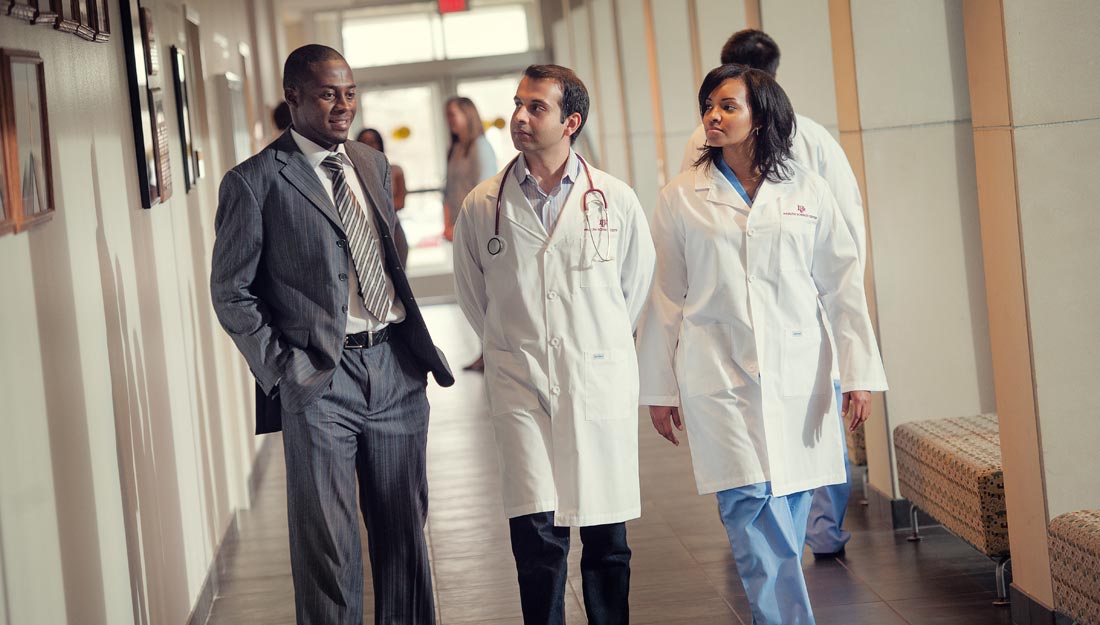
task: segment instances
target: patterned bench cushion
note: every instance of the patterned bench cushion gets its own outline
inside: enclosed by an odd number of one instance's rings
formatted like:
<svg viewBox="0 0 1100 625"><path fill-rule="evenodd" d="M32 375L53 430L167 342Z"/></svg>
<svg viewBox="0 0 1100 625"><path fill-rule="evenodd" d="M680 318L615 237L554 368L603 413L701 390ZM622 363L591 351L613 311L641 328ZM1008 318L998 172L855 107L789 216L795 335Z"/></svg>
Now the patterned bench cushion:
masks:
<svg viewBox="0 0 1100 625"><path fill-rule="evenodd" d="M995 414L950 418L904 424L895 428L894 437L901 494L946 527L987 555L993 557L1009 555L1009 547L1004 484L997 419Z"/></svg>
<svg viewBox="0 0 1100 625"><path fill-rule="evenodd" d="M1049 528L1051 567L1054 591L1055 606L1058 611L1072 618L1082 625L1100 625L1100 510L1087 510L1060 515L1051 522Z"/></svg>

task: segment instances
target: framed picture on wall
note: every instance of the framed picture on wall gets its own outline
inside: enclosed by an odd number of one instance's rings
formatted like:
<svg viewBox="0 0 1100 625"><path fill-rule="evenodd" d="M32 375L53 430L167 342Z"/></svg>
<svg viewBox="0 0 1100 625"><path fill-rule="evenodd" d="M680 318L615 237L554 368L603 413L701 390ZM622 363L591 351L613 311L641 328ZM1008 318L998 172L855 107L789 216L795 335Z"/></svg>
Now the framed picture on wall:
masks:
<svg viewBox="0 0 1100 625"><path fill-rule="evenodd" d="M173 46L171 50L177 114L183 153L182 161L184 173L185 192L189 191L197 181L197 171L190 108L190 78L192 74L186 53L177 46Z"/></svg>
<svg viewBox="0 0 1100 625"><path fill-rule="evenodd" d="M160 77L148 71L148 64L154 57L147 52L147 46L156 47L155 38L151 43L142 19L143 13L147 13L137 0L119 0L119 29L121 33L127 73L127 81L130 98L131 119L136 149L136 161L141 201L143 208L152 208L162 200L161 166L158 157L161 148L157 128L157 114L154 100L160 92L161 84ZM152 16L149 12L148 23L152 24ZM160 109L163 116L163 101Z"/></svg>
<svg viewBox="0 0 1100 625"><path fill-rule="evenodd" d="M36 52L0 48L0 98L3 115L0 119L0 139L3 145L3 204L3 220L0 224L0 230L19 232L52 218L55 209L44 69L44 63Z"/></svg>
<svg viewBox="0 0 1100 625"><path fill-rule="evenodd" d="M155 76L159 74L160 70L160 60L156 34L152 10L143 6L140 10L140 20L143 39L147 71L149 76Z"/></svg>
<svg viewBox="0 0 1100 625"><path fill-rule="evenodd" d="M150 89L150 110L153 135L153 143L154 169L156 173L156 181L159 188L158 194L161 201L167 200L172 195L172 185L170 165L168 122L161 88Z"/></svg>
<svg viewBox="0 0 1100 625"><path fill-rule="evenodd" d="M0 1L0 8L6 7L8 14L14 17L25 20L33 24L53 24L57 17L56 13L53 9L51 0L14 0L10 2Z"/></svg>
<svg viewBox="0 0 1100 625"><path fill-rule="evenodd" d="M81 5L84 4L83 13L87 11L86 5L80 0L51 0L51 6L56 16L55 21L55 28L63 32L74 34L78 34L81 28Z"/></svg>
<svg viewBox="0 0 1100 625"><path fill-rule="evenodd" d="M91 24L90 26L94 32L94 41L99 42L108 42L110 39L110 30L109 5L108 0L85 0L88 6L88 11Z"/></svg>

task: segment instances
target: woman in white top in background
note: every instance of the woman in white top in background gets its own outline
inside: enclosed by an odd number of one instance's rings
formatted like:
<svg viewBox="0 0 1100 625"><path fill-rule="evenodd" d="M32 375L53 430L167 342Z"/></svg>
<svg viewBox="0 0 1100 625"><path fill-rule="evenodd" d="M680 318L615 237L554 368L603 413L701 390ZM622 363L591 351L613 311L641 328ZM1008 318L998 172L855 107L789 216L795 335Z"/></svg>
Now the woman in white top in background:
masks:
<svg viewBox="0 0 1100 625"><path fill-rule="evenodd" d="M496 156L484 134L483 122L474 103L467 97L453 97L447 100L445 107L446 119L452 140L448 152L447 171L444 192L444 237L449 241L453 241L453 230L458 213L467 194L482 181L493 177L497 172Z"/></svg>
<svg viewBox="0 0 1100 625"><path fill-rule="evenodd" d="M814 622L800 563L812 489L844 480L843 440L831 374L832 351L821 310L827 314L838 353L843 406L852 428L868 419L871 393L887 387L867 308L856 246L823 179L789 160L795 112L782 88L765 72L738 65L724 65L708 73L697 95L708 143L693 168L683 172L661 191L652 226L657 256L656 275L638 333L641 403L648 406L655 429L676 445L676 430L687 430L698 492L717 494L719 510L757 625L806 625Z"/></svg>
<svg viewBox="0 0 1100 625"><path fill-rule="evenodd" d="M448 153L447 173L444 192L444 239L453 242L453 232L458 213L466 196L482 181L491 178L497 173L496 158L491 146L485 136L483 123L475 104L467 97L452 97L446 102L445 109L447 122L451 135L451 143ZM484 371L484 358L480 354L475 360L464 367L465 370Z"/></svg>

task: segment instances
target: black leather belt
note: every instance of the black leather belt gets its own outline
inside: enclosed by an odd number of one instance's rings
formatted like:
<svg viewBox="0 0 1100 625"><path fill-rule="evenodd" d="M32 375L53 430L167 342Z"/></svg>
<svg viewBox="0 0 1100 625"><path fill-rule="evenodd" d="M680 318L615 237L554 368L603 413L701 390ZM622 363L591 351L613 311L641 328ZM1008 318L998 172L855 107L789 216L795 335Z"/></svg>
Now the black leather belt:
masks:
<svg viewBox="0 0 1100 625"><path fill-rule="evenodd" d="M369 348L388 341L390 337L390 327L387 326L377 331L366 331L354 334L346 335L344 341L344 349L362 349Z"/></svg>

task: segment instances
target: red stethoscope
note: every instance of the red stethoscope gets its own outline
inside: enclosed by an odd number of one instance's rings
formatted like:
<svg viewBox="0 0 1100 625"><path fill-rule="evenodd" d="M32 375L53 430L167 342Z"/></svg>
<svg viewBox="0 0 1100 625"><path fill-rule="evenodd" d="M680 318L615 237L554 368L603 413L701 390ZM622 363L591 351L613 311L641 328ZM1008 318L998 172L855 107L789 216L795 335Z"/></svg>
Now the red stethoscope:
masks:
<svg viewBox="0 0 1100 625"><path fill-rule="evenodd" d="M604 193L600 188L595 188L588 164L578 153L577 157L582 165L588 181L588 187L582 198L582 204L585 220L585 230L598 258L602 262L607 262L613 260L611 253L611 241L609 231L609 225L608 204ZM492 257L501 254L506 248L505 240L500 236L500 227L501 205L504 188L510 172L518 160L518 156L510 161L503 173L498 189L495 206L495 219L494 234L487 243L487 250ZM599 228L595 229L600 235L593 235L594 230L590 223L590 204L595 204L595 210L599 215ZM606 234L605 254L600 252L600 245L604 240Z"/></svg>

